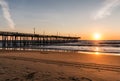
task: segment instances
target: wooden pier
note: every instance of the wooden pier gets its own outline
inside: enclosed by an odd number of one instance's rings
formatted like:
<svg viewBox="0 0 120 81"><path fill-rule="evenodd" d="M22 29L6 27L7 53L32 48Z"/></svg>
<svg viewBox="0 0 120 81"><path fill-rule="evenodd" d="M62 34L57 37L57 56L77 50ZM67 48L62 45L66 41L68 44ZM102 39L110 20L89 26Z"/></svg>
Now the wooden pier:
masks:
<svg viewBox="0 0 120 81"><path fill-rule="evenodd" d="M2 45L3 48L7 48L18 47L22 48L23 47L37 46L48 45L56 44L63 43L77 42L80 38L81 37L76 37L64 36L50 35L46 35L34 34L26 33L12 32L8 32L0 31L0 38Z"/></svg>

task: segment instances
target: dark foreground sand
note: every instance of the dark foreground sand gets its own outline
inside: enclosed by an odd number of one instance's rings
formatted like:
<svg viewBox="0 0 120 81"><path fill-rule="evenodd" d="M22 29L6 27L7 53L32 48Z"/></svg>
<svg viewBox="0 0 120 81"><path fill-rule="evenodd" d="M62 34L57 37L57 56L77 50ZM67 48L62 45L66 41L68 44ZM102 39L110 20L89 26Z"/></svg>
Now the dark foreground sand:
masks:
<svg viewBox="0 0 120 81"><path fill-rule="evenodd" d="M55 52L35 52L29 51L31 52L23 51L0 51L0 81L120 81L120 56L99 55L92 55L73 53Z"/></svg>

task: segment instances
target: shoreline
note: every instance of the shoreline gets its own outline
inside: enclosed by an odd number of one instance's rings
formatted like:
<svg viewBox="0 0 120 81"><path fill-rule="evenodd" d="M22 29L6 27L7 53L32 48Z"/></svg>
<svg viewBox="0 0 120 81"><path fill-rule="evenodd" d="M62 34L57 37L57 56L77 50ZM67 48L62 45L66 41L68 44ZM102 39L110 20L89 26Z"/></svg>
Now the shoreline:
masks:
<svg viewBox="0 0 120 81"><path fill-rule="evenodd" d="M13 47L3 48L1 47L0 49L13 50L26 50L41 51L43 50L48 51L61 51L66 52L64 51L69 52L67 51L72 52L79 52L77 53L81 52L84 53L82 52L88 53L86 52L91 53L96 53L97 52L101 54L112 54L116 55L120 54L120 49L117 47L106 47L102 46L102 48L98 43L98 46L76 46L69 45L69 42L67 46L65 45L59 44L61 45L55 44L57 45L50 45L46 46L48 45L42 46L32 46L28 47L30 46L26 47L15 47L11 48ZM80 41L79 43L76 43L79 45ZM94 45L97 45L95 44L91 43ZM72 43L73 45L75 44L73 43Z"/></svg>
<svg viewBox="0 0 120 81"><path fill-rule="evenodd" d="M72 53L73 51L73 53L86 54L96 54L105 55L109 55L114 56L115 55L116 56L120 56L119 53L120 55L120 52L108 52L96 51L82 50L72 50L62 49L48 48L34 49L30 49L24 48L26 49L21 48L23 49L17 48L18 49L14 48L16 49L12 48L7 48L3 49L0 49L0 51L22 51L31 52L29 51L34 52L42 52L40 51L46 52L44 51L51 52L62 52L60 53L64 52L62 53L66 52L64 53L68 52Z"/></svg>
<svg viewBox="0 0 120 81"><path fill-rule="evenodd" d="M69 51L65 52L63 51L48 51L44 50L40 51L33 50L35 51L31 50L21 50L23 51L19 50L0 50L1 51L0 56L14 56L23 57L34 58L39 59L43 58L41 59L56 60L61 61L76 62L81 62L81 61L85 63L89 63L88 62L92 63L101 64L105 64L109 65L111 63L114 65L120 65L119 63L120 61L120 56L118 55L119 56L107 54L98 54L90 53L92 54L88 53L84 53L80 52L80 53L73 51L74 52Z"/></svg>

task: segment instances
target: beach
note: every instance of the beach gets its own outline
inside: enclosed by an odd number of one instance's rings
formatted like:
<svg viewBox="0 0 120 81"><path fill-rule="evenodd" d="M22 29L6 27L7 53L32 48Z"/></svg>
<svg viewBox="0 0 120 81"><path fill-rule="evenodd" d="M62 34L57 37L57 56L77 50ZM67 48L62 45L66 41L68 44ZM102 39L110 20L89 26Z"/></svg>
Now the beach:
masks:
<svg viewBox="0 0 120 81"><path fill-rule="evenodd" d="M0 81L120 81L120 56L110 55L85 54L73 52L66 52L48 51L28 51L10 50L0 50Z"/></svg>
<svg viewBox="0 0 120 81"><path fill-rule="evenodd" d="M120 21L120 0L0 0L0 81L120 81L120 23L117 21Z"/></svg>

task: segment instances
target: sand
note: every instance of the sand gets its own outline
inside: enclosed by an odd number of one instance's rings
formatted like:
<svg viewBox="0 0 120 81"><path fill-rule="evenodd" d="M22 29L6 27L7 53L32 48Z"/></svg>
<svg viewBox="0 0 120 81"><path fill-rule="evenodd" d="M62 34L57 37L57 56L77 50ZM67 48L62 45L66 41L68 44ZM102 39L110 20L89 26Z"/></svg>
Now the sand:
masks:
<svg viewBox="0 0 120 81"><path fill-rule="evenodd" d="M5 51L1 50L0 53L0 81L120 81L120 56L102 55L88 54L84 54L72 52L56 52L38 51Z"/></svg>

